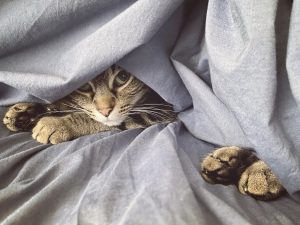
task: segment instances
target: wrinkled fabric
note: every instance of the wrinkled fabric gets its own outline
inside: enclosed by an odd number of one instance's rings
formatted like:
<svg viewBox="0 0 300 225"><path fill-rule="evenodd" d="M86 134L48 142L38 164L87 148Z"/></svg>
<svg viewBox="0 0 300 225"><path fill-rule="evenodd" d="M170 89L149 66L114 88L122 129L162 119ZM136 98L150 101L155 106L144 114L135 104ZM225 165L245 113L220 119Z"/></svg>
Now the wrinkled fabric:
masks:
<svg viewBox="0 0 300 225"><path fill-rule="evenodd" d="M0 114L2 118L7 106L21 101L50 102L65 96L102 72L113 63L121 65L156 91L179 112L178 121L167 125L157 125L144 129L134 129L121 132L107 132L81 137L75 140L55 145L42 145L33 140L29 132L11 133L1 124L0 129L0 220L4 225L19 224L25 225L42 224L102 224L171 224L185 225L207 224L297 224L300 219L299 195L300 187L300 115L299 111L300 91L300 28L300 1L279 0L241 1L223 0L200 1L164 0L154 1L146 0L135 1L131 0L91 1L14 0L0 2ZM231 145L252 148L273 170L290 194L278 200L271 202L261 202L240 194L234 186L213 185L205 183L199 175L199 161L216 147Z"/></svg>

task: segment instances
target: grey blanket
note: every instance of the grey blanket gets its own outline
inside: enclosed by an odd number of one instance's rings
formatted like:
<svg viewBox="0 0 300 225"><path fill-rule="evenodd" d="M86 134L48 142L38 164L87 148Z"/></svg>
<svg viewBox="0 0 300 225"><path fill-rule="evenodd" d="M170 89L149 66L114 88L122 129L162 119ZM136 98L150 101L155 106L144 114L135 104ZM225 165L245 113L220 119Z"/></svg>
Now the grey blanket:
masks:
<svg viewBox="0 0 300 225"><path fill-rule="evenodd" d="M99 74L113 63L119 64L142 80L180 111L178 121L168 125L156 125L143 130L135 129L122 132L108 132L85 136L72 141L56 145L42 145L31 139L30 133L10 133L0 124L0 225L76 225L94 225L117 224L121 225L158 224L164 225L229 224L299 224L300 218L299 194L300 188L300 76L300 0L266 0L252 1L214 0L208 1L154 0L66 0L62 1L44 0L1 0L0 5L0 115L2 118L6 106L21 101L51 102L64 96ZM290 195L273 202L260 202L238 193L234 186L209 185L203 181L198 172L200 159L216 147L234 145L255 149L259 157L266 161L280 179Z"/></svg>

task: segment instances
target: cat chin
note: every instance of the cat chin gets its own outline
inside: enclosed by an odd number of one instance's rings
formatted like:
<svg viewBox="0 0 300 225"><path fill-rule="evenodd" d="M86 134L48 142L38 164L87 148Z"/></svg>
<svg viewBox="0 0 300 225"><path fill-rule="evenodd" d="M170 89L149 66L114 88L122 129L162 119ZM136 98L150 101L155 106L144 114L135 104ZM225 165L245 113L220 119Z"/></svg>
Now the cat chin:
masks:
<svg viewBox="0 0 300 225"><path fill-rule="evenodd" d="M95 115L92 118L97 121L107 126L111 126L109 127L115 126L119 126L125 119L124 117L114 112L113 112L108 116L110 117L105 117L98 112L97 111L93 113Z"/></svg>
<svg viewBox="0 0 300 225"><path fill-rule="evenodd" d="M97 118L94 118L95 120L107 126L117 126L121 124L124 120L122 119L116 119L112 120L108 119L105 120Z"/></svg>
<svg viewBox="0 0 300 225"><path fill-rule="evenodd" d="M100 122L107 126L116 126L120 125L123 121L124 120L120 121L122 120L118 121L110 121Z"/></svg>

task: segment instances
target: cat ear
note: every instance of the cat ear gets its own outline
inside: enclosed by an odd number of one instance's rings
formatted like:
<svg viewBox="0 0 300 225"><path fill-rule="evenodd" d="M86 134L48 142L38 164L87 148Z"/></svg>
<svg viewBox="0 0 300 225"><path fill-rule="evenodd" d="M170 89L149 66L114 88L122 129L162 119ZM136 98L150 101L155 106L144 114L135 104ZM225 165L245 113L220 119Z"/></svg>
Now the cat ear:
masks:
<svg viewBox="0 0 300 225"><path fill-rule="evenodd" d="M117 65L115 64L114 64L110 67L113 71L117 69Z"/></svg>
<svg viewBox="0 0 300 225"><path fill-rule="evenodd" d="M113 70L112 67L110 67L104 72L107 73L109 75L113 74Z"/></svg>
<svg viewBox="0 0 300 225"><path fill-rule="evenodd" d="M122 68L116 64L113 64L111 67L113 71L120 70L118 71L122 70Z"/></svg>

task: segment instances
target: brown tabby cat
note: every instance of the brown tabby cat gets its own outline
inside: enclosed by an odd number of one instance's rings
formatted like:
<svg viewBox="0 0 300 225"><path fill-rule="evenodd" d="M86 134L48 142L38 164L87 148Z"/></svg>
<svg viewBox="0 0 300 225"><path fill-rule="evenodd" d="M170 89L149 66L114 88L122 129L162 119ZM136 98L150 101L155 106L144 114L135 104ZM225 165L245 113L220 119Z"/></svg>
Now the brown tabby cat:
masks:
<svg viewBox="0 0 300 225"><path fill-rule="evenodd" d="M160 96L142 82L120 67L114 65L108 69L102 74L78 89L66 97L51 104L23 103L19 103L12 106L4 116L3 122L10 131L32 131L32 137L39 142L46 144L48 143L55 144L71 140L81 136L98 132L112 130L123 130L133 128L142 128L159 123L167 123L175 121L176 115L171 105L163 100ZM277 198L283 194L285 190L267 165L256 157L251 151L241 149L237 147L225 147L216 150L205 158L201 165L201 175L207 182L215 184L218 183L226 185L232 184L236 185L241 193L250 195L258 199L265 200L271 200Z"/></svg>

